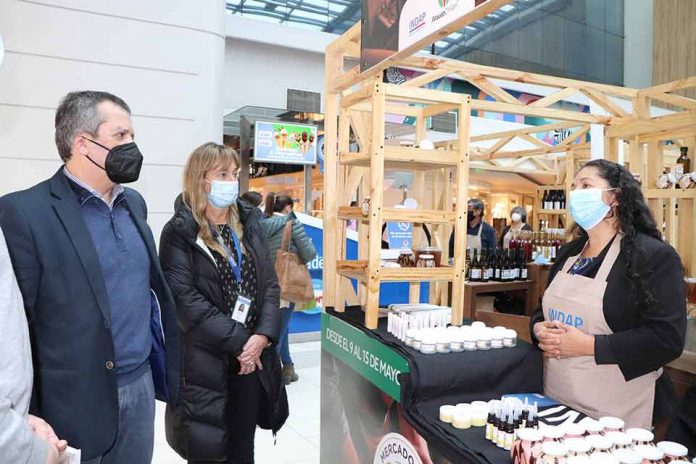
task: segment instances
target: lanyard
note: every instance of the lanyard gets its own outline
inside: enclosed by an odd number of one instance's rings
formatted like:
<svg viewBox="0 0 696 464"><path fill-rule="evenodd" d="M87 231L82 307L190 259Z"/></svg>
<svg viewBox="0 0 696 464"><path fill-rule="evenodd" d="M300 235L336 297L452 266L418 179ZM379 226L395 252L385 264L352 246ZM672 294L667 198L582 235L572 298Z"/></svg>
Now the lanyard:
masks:
<svg viewBox="0 0 696 464"><path fill-rule="evenodd" d="M232 239L234 243L237 254L237 259L236 261L232 253L232 252L222 238L218 231L215 231L215 235L218 242L225 250L228 254L230 266L235 275L235 278L240 286L242 282L241 271L240 267L243 259L243 255L241 249L239 240L236 234L230 225L230 234Z"/></svg>

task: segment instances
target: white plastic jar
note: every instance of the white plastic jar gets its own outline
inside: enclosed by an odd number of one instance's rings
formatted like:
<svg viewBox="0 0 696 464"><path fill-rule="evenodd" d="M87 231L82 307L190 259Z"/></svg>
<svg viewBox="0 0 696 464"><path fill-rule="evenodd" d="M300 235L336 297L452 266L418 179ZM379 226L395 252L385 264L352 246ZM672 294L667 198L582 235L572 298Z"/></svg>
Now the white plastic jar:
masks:
<svg viewBox="0 0 696 464"><path fill-rule="evenodd" d="M447 423L451 423L453 419L453 415L454 415L456 408L454 405L442 405L439 409L439 417L440 421Z"/></svg>
<svg viewBox="0 0 696 464"><path fill-rule="evenodd" d="M464 333L460 331L455 332L451 333L451 339L450 348L451 352L458 353L464 351L464 341L465 337Z"/></svg>
<svg viewBox="0 0 696 464"><path fill-rule="evenodd" d="M436 354L437 337L435 334L429 333L424 335L422 340L420 349L421 353L426 354Z"/></svg>
<svg viewBox="0 0 696 464"><path fill-rule="evenodd" d="M514 329L509 329L505 331L503 342L505 347L510 348L515 347L517 344L517 333Z"/></svg>
<svg viewBox="0 0 696 464"><path fill-rule="evenodd" d="M664 452L666 460L669 461L686 460L688 453L688 449L681 444L675 442L665 441L657 443L657 447Z"/></svg>
<svg viewBox="0 0 696 464"><path fill-rule="evenodd" d="M502 333L498 331L494 331L494 332L491 339L491 348L494 349L502 349L504 346L504 333Z"/></svg>
<svg viewBox="0 0 696 464"><path fill-rule="evenodd" d="M485 351L491 349L491 345L492 337L490 333L486 331L482 331L477 334L477 340L476 344L477 350Z"/></svg>
<svg viewBox="0 0 696 464"><path fill-rule="evenodd" d="M470 332L464 334L464 340L463 345L464 351L476 351L477 349L477 337L474 333L470 331Z"/></svg>

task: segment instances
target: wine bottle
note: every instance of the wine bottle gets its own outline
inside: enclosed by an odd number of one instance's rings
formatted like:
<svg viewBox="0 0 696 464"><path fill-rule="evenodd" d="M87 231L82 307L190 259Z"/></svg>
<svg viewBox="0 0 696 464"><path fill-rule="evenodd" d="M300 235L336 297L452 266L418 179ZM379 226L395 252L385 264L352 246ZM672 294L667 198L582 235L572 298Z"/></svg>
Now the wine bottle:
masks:
<svg viewBox="0 0 696 464"><path fill-rule="evenodd" d="M560 196L559 191L555 190L554 192L553 190L553 209L556 210L556 211L560 209Z"/></svg>
<svg viewBox="0 0 696 464"><path fill-rule="evenodd" d="M472 282L480 282L482 278L482 271L480 263L478 257L478 250L474 248L473 253L473 257L471 265L470 280Z"/></svg>
<svg viewBox="0 0 696 464"><path fill-rule="evenodd" d="M567 208L566 205L566 195L565 190L562 190L561 193L561 201L560 206L561 204L561 209L564 210Z"/></svg>
<svg viewBox="0 0 696 464"><path fill-rule="evenodd" d="M488 282L489 278L488 269L488 255L487 251L482 249L481 253L481 257L480 261L481 265L481 282Z"/></svg>
<svg viewBox="0 0 696 464"><path fill-rule="evenodd" d="M542 200L542 208L543 210L547 210L548 208L548 190L545 190L544 193Z"/></svg>
<svg viewBox="0 0 696 464"><path fill-rule="evenodd" d="M486 268L487 276L487 280L489 280L493 281L494 279L494 271L495 267L494 260L495 256L491 253L489 253Z"/></svg>
<svg viewBox="0 0 696 464"><path fill-rule="evenodd" d="M682 175L692 172L690 170L690 160L688 156L688 147L680 147L681 156L677 159L676 164L675 171L675 175L677 182L678 182Z"/></svg>
<svg viewBox="0 0 696 464"><path fill-rule="evenodd" d="M466 252L465 267L465 272L466 274L464 279L468 281L470 279L471 265L472 264L471 257L471 249L467 248Z"/></svg>
<svg viewBox="0 0 696 464"><path fill-rule="evenodd" d="M501 275L501 263L502 249L498 249L495 259L494 275L493 280L497 282L499 282L502 280Z"/></svg>

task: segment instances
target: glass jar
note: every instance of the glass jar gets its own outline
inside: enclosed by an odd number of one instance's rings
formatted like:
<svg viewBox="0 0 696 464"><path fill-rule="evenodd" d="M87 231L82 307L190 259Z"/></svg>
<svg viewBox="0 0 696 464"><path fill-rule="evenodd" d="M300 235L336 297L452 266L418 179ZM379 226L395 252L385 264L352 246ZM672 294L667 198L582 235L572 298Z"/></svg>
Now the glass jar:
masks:
<svg viewBox="0 0 696 464"><path fill-rule="evenodd" d="M590 419L583 421L586 429L586 435L600 435L604 433L604 427L598 420Z"/></svg>
<svg viewBox="0 0 696 464"><path fill-rule="evenodd" d="M495 332L492 337L491 342L491 348L494 349L502 349L504 345L503 338L503 334L498 332Z"/></svg>
<svg viewBox="0 0 696 464"><path fill-rule="evenodd" d="M618 459L619 464L642 464L642 457L631 449L622 449L620 450L615 450L612 454L617 461Z"/></svg>
<svg viewBox="0 0 696 464"><path fill-rule="evenodd" d="M442 405L439 409L439 417L440 421L447 423L451 423L453 418L454 413L456 408L452 405Z"/></svg>
<svg viewBox="0 0 696 464"><path fill-rule="evenodd" d="M426 255L431 257L434 263L434 267L440 266L442 255L442 248L428 246L426 245L419 247L414 250L415 254L415 260L417 264L422 257Z"/></svg>
<svg viewBox="0 0 696 464"><path fill-rule="evenodd" d="M415 260L413 252L410 250L402 250L396 262L402 266L400 267L415 267Z"/></svg>
<svg viewBox="0 0 696 464"><path fill-rule="evenodd" d="M406 346L412 347L414 343L415 333L416 335L416 329L409 329L406 331L406 335L405 342Z"/></svg>
<svg viewBox="0 0 696 464"><path fill-rule="evenodd" d="M451 341L447 335L448 334L443 334L442 337L444 338L440 338L436 344L436 349L437 353L445 354L450 353L451 349Z"/></svg>
<svg viewBox="0 0 696 464"><path fill-rule="evenodd" d="M477 341L476 344L477 350L487 351L491 349L491 343L492 337L489 333L481 332L476 337Z"/></svg>
<svg viewBox="0 0 696 464"><path fill-rule="evenodd" d="M562 428L555 426L548 426L541 430L541 431L544 438L544 442L562 442L565 434Z"/></svg>
<svg viewBox="0 0 696 464"><path fill-rule="evenodd" d="M429 254L423 254L419 256L417 263L417 267L422 268L432 268L436 267L434 256Z"/></svg>
<svg viewBox="0 0 696 464"><path fill-rule="evenodd" d="M455 428L463 430L463 429L467 429L471 428L472 424L472 416L470 412L466 410L456 410L453 417L452 424Z"/></svg>
<svg viewBox="0 0 696 464"><path fill-rule="evenodd" d="M477 349L477 338L475 334L471 333L465 333L464 336L464 340L463 345L464 351L476 351Z"/></svg>
<svg viewBox="0 0 696 464"><path fill-rule="evenodd" d="M608 417L603 417L599 419L600 424L602 424L605 430L605 433L610 432L622 432L625 426L625 423L622 419L614 417L606 416Z"/></svg>
<svg viewBox="0 0 696 464"><path fill-rule="evenodd" d="M457 333L453 333L451 339L450 348L451 352L458 353L464 351L464 339L465 335L459 331Z"/></svg>
<svg viewBox="0 0 696 464"><path fill-rule="evenodd" d="M539 453L543 437L539 430L530 428L528 429L522 429L518 430L517 435L518 441L513 447L512 453L513 463L517 464L534 462Z"/></svg>
<svg viewBox="0 0 696 464"><path fill-rule="evenodd" d="M627 429L626 434L632 439L634 447L643 445L644 446L653 445L654 438L654 434L648 430L637 428Z"/></svg>
<svg viewBox="0 0 696 464"><path fill-rule="evenodd" d="M423 337L420 350L422 354L432 354L436 353L436 349L437 341L436 337L431 334L428 336Z"/></svg>
<svg viewBox="0 0 696 464"><path fill-rule="evenodd" d="M517 333L515 330L509 329L505 331L503 342L505 347L511 348L516 346L517 344Z"/></svg>
<svg viewBox="0 0 696 464"><path fill-rule="evenodd" d="M664 452L665 456L665 462L668 463L679 460L686 460L688 453L688 449L684 446L678 443L674 442L666 441L662 441L657 444L657 448Z"/></svg>
<svg viewBox="0 0 696 464"><path fill-rule="evenodd" d="M567 450L566 446L561 443L555 442L546 442L542 444L540 458L538 462L545 464L566 464L567 460Z"/></svg>
<svg viewBox="0 0 696 464"><path fill-rule="evenodd" d="M575 456L584 456L589 457L591 450L591 445L585 440L581 438L571 438L565 440L564 443L568 450L568 457Z"/></svg>
<svg viewBox="0 0 696 464"><path fill-rule="evenodd" d="M585 427L578 423L569 423L561 426L565 434L565 439L583 438L586 432Z"/></svg>
<svg viewBox="0 0 696 464"><path fill-rule="evenodd" d="M654 446L646 445L640 445L635 447L635 452L641 456L643 464L665 464L664 457L664 452L658 448Z"/></svg>
<svg viewBox="0 0 696 464"><path fill-rule="evenodd" d="M609 453L612 451L612 443L609 439L604 436L600 435L591 435L585 438L590 445L592 449L592 455L596 452Z"/></svg>
<svg viewBox="0 0 696 464"><path fill-rule="evenodd" d="M631 449L633 445L632 439L626 433L620 432L610 432L605 435L612 443L612 450Z"/></svg>
<svg viewBox="0 0 696 464"><path fill-rule="evenodd" d="M413 346L412 347L416 350L420 351L422 346L423 333L421 330L417 330L414 336L413 342Z"/></svg>

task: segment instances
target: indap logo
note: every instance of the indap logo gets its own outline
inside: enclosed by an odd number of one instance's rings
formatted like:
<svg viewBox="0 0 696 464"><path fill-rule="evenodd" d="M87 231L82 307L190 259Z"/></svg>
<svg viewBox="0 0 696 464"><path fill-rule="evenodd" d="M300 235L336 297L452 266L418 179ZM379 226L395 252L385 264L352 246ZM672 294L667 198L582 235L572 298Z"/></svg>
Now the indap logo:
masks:
<svg viewBox="0 0 696 464"><path fill-rule="evenodd" d="M383 437L378 446L374 457L373 464L423 464L414 447L406 438L399 434L395 433L389 433Z"/></svg>
<svg viewBox="0 0 696 464"><path fill-rule="evenodd" d="M438 3L440 7L445 9L449 11L453 10L457 5L458 4L458 0L438 0Z"/></svg>
<svg viewBox="0 0 696 464"><path fill-rule="evenodd" d="M426 22L425 20L426 16L426 12L423 12L409 22L409 34L411 35L425 26Z"/></svg>

